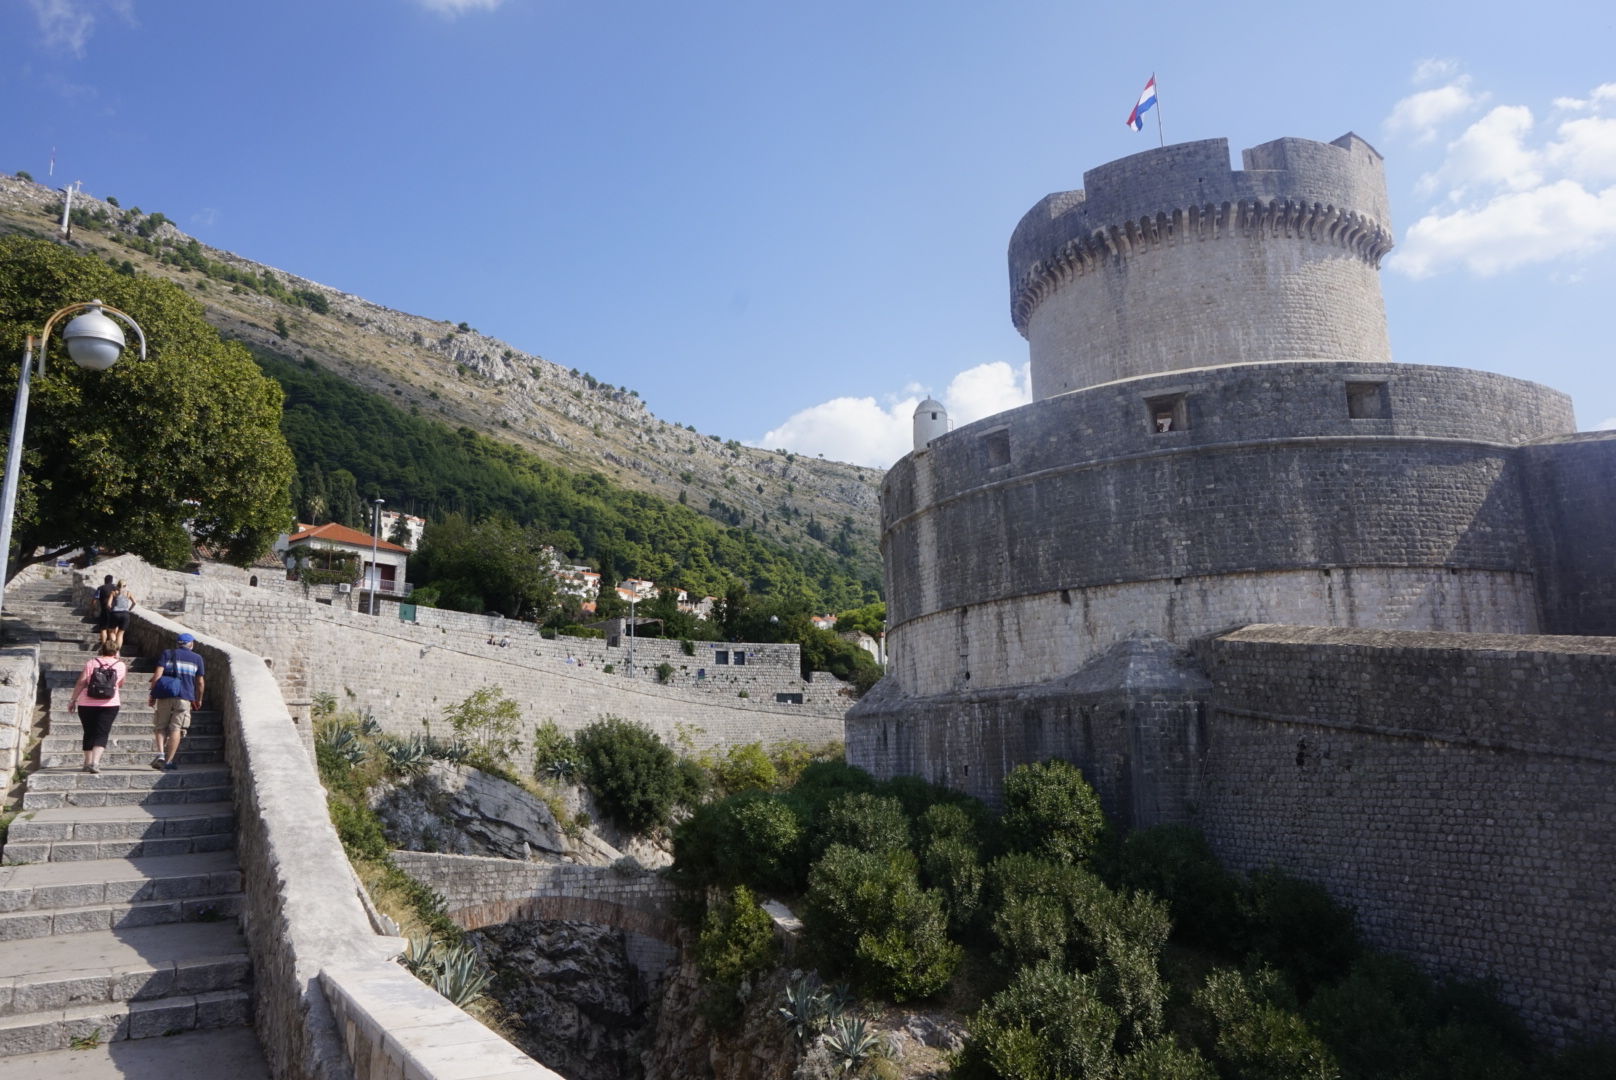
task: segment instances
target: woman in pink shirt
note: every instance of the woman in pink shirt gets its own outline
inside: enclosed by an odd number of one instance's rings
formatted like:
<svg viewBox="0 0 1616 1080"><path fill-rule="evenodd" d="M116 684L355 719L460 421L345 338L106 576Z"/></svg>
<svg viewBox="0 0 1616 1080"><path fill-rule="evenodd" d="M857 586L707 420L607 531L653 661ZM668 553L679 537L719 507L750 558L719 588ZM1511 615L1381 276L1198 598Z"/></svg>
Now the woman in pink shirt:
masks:
<svg viewBox="0 0 1616 1080"><path fill-rule="evenodd" d="M121 707L120 689L127 675L127 666L118 658L118 647L109 641L101 644L98 658L87 661L70 697L69 708L77 710L84 731L82 747L85 755L83 772L100 773L99 762L106 748L114 722ZM97 675L98 670L106 673Z"/></svg>

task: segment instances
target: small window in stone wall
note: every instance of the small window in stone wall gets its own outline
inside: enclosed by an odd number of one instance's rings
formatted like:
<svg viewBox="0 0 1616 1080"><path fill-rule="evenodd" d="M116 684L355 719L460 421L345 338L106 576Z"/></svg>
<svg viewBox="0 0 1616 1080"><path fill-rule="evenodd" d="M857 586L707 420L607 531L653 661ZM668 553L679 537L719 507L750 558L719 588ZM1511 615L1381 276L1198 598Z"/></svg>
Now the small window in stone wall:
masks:
<svg viewBox="0 0 1616 1080"><path fill-rule="evenodd" d="M800 705L804 703L804 695L800 693L786 693L782 692L775 695L775 702Z"/></svg>
<svg viewBox="0 0 1616 1080"><path fill-rule="evenodd" d="M987 466L991 468L1011 464L1011 453L1008 429L1000 429L982 435L981 440Z"/></svg>
<svg viewBox="0 0 1616 1080"><path fill-rule="evenodd" d="M715 665L729 665L730 659L729 651L715 651L714 658Z"/></svg>
<svg viewBox="0 0 1616 1080"><path fill-rule="evenodd" d="M1188 396L1182 393L1147 399L1146 403L1151 433L1158 434L1185 430L1189 428L1186 401Z"/></svg>
<svg viewBox="0 0 1616 1080"><path fill-rule="evenodd" d="M733 664L739 666L744 666L747 661L747 654L743 651L738 650L733 653Z"/></svg>
<svg viewBox="0 0 1616 1080"><path fill-rule="evenodd" d="M1345 385L1349 419L1386 419L1390 417L1388 385L1384 382L1349 382Z"/></svg>

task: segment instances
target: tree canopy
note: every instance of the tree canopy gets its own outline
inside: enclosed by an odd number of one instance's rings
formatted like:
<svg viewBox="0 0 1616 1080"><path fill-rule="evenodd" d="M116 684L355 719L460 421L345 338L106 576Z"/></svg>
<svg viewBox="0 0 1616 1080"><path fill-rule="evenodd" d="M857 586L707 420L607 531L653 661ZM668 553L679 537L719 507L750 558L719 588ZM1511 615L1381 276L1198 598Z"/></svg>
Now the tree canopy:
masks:
<svg viewBox="0 0 1616 1080"><path fill-rule="evenodd" d="M51 312L70 303L98 298L129 313L145 331L149 357L141 362L133 339L117 365L105 372L85 372L70 360L58 332L51 337L45 378L33 381L13 539L17 552L11 571L91 544L132 553L164 567L184 565L192 556L192 538L242 566L260 556L291 523L289 492L295 465L280 429L283 395L277 383L263 376L244 347L221 339L198 303L165 279L119 274L97 260L48 241L10 236L0 241L0 406L12 408L26 335L38 333Z"/></svg>

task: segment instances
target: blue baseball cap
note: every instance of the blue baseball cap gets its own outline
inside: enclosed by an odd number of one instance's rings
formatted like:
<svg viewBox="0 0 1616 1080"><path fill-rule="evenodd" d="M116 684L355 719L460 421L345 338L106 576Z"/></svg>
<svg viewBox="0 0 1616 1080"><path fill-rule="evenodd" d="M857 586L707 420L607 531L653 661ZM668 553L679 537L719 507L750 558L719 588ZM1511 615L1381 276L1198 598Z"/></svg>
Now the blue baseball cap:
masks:
<svg viewBox="0 0 1616 1080"><path fill-rule="evenodd" d="M187 633L183 633L177 639L178 643L183 645L193 643L195 639L194 635Z"/></svg>

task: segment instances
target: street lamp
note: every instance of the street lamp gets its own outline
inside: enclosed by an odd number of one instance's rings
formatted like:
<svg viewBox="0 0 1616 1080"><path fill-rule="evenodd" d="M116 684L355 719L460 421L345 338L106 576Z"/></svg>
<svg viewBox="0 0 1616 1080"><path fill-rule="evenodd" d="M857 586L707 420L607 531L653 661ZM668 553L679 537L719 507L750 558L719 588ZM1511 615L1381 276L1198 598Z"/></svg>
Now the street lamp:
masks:
<svg viewBox="0 0 1616 1080"><path fill-rule="evenodd" d="M55 322L67 315L80 312L61 331L70 356L80 368L92 371L106 371L117 362L126 343L123 331L108 314L115 316L134 330L139 340L141 360L146 359L146 341L142 328L129 315L98 300L69 304L55 312L47 319L39 339L37 375L43 379L50 335ZM29 335L26 341L6 458L3 490L0 490L0 606L3 602L4 581L8 580L9 555L31 381L35 374L34 337Z"/></svg>
<svg viewBox="0 0 1616 1080"><path fill-rule="evenodd" d="M371 613L374 617L379 614L378 595L380 580L378 561L380 520L381 508L385 500L379 497L374 500L373 525L373 555L370 574L370 603Z"/></svg>

